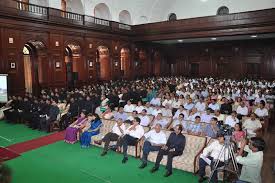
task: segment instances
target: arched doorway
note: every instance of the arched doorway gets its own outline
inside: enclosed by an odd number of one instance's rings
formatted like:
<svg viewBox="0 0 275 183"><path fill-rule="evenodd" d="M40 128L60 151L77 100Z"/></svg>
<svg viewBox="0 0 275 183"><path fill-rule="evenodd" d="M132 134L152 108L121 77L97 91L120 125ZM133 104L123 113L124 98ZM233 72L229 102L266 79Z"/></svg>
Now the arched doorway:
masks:
<svg viewBox="0 0 275 183"><path fill-rule="evenodd" d="M22 50L23 58L24 79L25 87L25 92L35 94L33 95L38 95L40 91L40 85L43 81L43 68L42 63L45 58L46 60L46 52L45 54L46 49L45 44L40 41L34 40L30 40L25 44Z"/></svg>
<svg viewBox="0 0 275 183"><path fill-rule="evenodd" d="M103 46L99 46L97 49L96 56L96 68L97 78L100 80L104 80L106 81L111 79L111 65L110 60L109 49L107 47Z"/></svg>
<svg viewBox="0 0 275 183"><path fill-rule="evenodd" d="M121 72L121 76L124 78L130 78L130 52L129 48L122 48L120 52L120 63L121 69L120 67Z"/></svg>
<svg viewBox="0 0 275 183"><path fill-rule="evenodd" d="M75 86L76 83L79 79L83 65L82 63L81 65L81 48L78 44L74 43L68 43L66 47L65 48L65 55L64 60L65 64L66 76L67 87L71 88Z"/></svg>

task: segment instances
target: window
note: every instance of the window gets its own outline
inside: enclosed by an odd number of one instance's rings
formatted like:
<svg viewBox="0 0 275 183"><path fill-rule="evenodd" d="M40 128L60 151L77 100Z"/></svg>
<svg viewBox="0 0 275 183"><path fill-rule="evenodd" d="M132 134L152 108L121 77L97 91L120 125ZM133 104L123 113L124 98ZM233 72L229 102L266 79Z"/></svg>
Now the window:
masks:
<svg viewBox="0 0 275 183"><path fill-rule="evenodd" d="M177 20L177 17L175 13L170 13L168 19L168 21L173 21Z"/></svg>
<svg viewBox="0 0 275 183"><path fill-rule="evenodd" d="M229 8L225 6L221 6L223 7L218 8L217 13L217 15L225 15L229 14Z"/></svg>

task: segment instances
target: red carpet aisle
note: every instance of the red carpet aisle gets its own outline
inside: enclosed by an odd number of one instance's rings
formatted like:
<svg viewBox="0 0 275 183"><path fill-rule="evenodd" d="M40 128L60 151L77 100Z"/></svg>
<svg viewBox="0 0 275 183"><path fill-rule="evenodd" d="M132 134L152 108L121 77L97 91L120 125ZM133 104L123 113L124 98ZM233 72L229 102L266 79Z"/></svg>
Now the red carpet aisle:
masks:
<svg viewBox="0 0 275 183"><path fill-rule="evenodd" d="M48 145L64 139L64 135L65 131L61 132L54 133L46 136L44 136L39 138L24 142L15 144L7 147L9 149L19 154L35 149L39 148L39 147Z"/></svg>

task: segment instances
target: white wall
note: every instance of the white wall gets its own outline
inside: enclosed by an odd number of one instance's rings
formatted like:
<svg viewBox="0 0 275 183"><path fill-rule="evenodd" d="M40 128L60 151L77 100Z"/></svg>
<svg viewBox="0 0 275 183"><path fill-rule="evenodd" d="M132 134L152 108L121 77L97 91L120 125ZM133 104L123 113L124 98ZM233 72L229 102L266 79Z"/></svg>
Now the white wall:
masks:
<svg viewBox="0 0 275 183"><path fill-rule="evenodd" d="M31 4L34 4L42 6L44 6L48 7L49 6L49 2L48 1L50 0L29 0L30 5Z"/></svg>
<svg viewBox="0 0 275 183"><path fill-rule="evenodd" d="M119 13L123 10L129 11L132 20L132 24L138 24L143 23L147 17L149 23L150 22L166 21L170 13L175 13L178 19L182 19L189 18L216 15L217 9L222 6L228 6L230 13L235 13L240 12L257 10L262 9L275 8L275 0L204 0L207 2L203 2L202 0L67 0L67 5L71 8L73 12L94 16L94 9L97 4L101 3L105 3L109 8L112 20L119 22ZM45 0L45 2L48 2L49 7L61 9L61 0ZM30 2L34 2L36 4L41 4L41 0L30 0Z"/></svg>

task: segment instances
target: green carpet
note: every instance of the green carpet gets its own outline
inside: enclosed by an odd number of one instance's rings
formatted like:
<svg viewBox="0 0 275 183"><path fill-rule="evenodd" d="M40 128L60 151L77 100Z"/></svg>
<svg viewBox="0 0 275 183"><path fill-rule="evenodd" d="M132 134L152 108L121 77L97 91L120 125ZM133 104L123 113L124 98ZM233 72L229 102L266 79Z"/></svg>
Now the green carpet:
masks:
<svg viewBox="0 0 275 183"><path fill-rule="evenodd" d="M93 147L89 149L81 149L79 144L70 145L62 142L59 142L30 151L15 159L8 161L7 164L13 169L13 183L156 183L181 183L179 182L197 183L197 178L191 173L184 172L179 170L174 170L172 177L164 178L163 176L165 172L165 168L161 167L159 171L154 174L149 172L153 165L151 162L149 166L142 170L139 169L140 161L134 158L130 157L126 165L121 163L122 155L114 152L110 152L104 157L100 157L101 148Z"/></svg>
<svg viewBox="0 0 275 183"><path fill-rule="evenodd" d="M0 146L4 146L4 147L21 142L27 141L30 140L43 136L47 135L47 133L46 132L42 132L37 130L33 130L27 127L26 125L22 124L11 124L4 121L0 121Z"/></svg>

